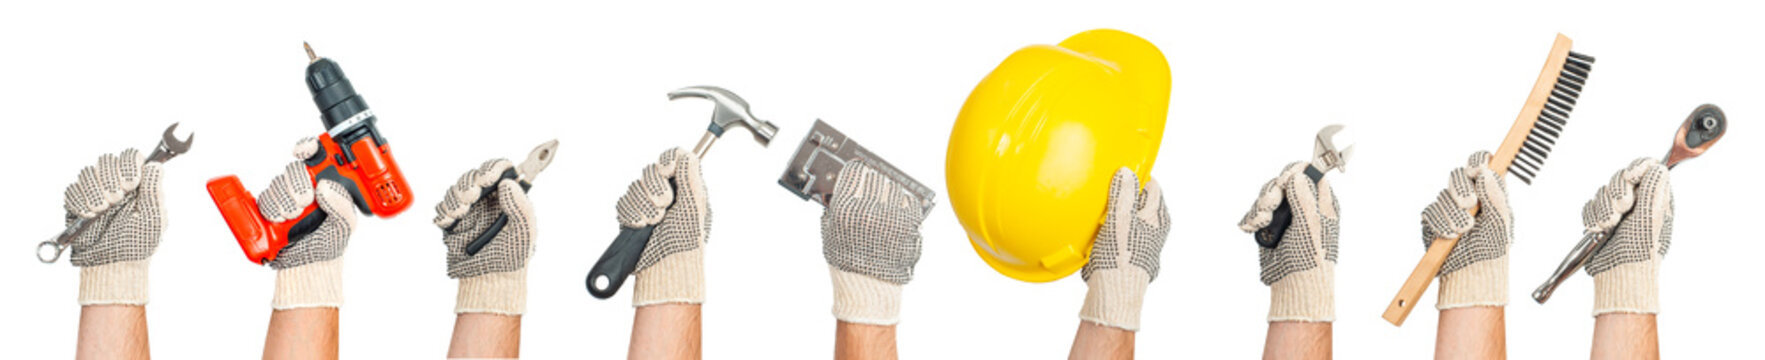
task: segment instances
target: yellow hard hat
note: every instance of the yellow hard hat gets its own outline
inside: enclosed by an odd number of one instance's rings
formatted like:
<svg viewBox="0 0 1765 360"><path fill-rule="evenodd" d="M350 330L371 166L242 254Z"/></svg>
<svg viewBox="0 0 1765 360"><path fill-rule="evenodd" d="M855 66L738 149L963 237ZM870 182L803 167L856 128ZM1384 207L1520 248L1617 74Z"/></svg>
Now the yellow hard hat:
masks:
<svg viewBox="0 0 1765 360"><path fill-rule="evenodd" d="M947 150L946 178L950 203L978 255L1001 274L1023 281L1042 282L1058 280L1080 269L1087 262L1093 240L1103 220L1111 178L1116 170L1125 167L1135 172L1144 187L1161 142L1170 96L1170 71L1165 57L1154 45L1138 36L1115 30L1102 29L1082 32L1054 45L1031 45L1014 52L975 87L958 115Z"/></svg>

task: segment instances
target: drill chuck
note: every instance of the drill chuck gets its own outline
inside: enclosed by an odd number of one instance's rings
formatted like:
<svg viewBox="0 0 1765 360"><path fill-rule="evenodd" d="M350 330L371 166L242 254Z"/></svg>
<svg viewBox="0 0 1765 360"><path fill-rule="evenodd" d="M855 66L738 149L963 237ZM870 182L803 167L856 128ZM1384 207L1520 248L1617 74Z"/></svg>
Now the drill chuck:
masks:
<svg viewBox="0 0 1765 360"><path fill-rule="evenodd" d="M319 58L309 64L306 70L306 83L321 114L321 118L327 130L333 133L333 137L352 137L354 130L365 126L371 128L375 119L364 100L356 91L337 63L327 58Z"/></svg>

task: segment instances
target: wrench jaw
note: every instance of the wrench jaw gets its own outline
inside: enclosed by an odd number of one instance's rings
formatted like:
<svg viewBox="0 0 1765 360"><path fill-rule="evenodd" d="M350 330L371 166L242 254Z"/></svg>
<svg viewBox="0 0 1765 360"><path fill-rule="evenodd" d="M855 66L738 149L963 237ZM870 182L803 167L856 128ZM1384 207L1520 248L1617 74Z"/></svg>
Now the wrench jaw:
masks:
<svg viewBox="0 0 1765 360"><path fill-rule="evenodd" d="M1337 138L1347 138L1342 135L1346 126L1339 124L1332 124L1320 130L1315 141L1313 164L1320 172L1327 172L1334 169L1340 172L1346 172L1346 165L1353 152L1353 144L1338 150L1336 142Z"/></svg>
<svg viewBox="0 0 1765 360"><path fill-rule="evenodd" d="M147 157L146 161L163 163L171 159L188 151L194 139L194 134L192 133L184 139L180 141L175 135L175 130L180 123L175 123L166 128L163 134L161 141L156 147L154 152Z"/></svg>

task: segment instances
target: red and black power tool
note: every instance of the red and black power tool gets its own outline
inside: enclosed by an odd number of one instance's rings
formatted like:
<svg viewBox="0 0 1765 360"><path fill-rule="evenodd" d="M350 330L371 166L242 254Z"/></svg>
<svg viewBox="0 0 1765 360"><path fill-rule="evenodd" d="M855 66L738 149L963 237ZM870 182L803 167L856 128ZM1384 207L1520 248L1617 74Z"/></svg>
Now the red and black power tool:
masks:
<svg viewBox="0 0 1765 360"><path fill-rule="evenodd" d="M330 59L317 57L308 46L306 50L311 61L306 70L306 82L328 131L317 138L320 147L316 153L303 161L314 184L321 180L329 180L341 184L347 189L357 209L367 215L388 218L395 216L408 208L412 202L409 186L391 155L390 148L375 125L377 119L336 63ZM217 207L249 260L261 264L274 259L291 239L299 239L318 228L328 216L318 209L317 200L307 206L299 216L283 222L272 222L260 214L257 202L236 176L228 175L209 180L207 188Z"/></svg>

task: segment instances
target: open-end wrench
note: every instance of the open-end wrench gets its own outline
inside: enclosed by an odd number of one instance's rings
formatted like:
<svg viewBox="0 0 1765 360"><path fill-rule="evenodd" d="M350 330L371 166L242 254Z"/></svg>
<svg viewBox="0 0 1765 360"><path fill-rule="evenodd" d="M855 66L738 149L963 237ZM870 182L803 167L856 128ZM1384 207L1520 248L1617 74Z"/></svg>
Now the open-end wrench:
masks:
<svg viewBox="0 0 1765 360"><path fill-rule="evenodd" d="M131 190L124 198L104 211L89 218L77 218L58 235L52 239L41 242L37 249L37 255L40 261L47 264L56 262L70 245L72 241L89 229L93 222L102 217L109 211L134 200L136 192ZM164 130L162 138L153 151L145 159L143 163L152 162L164 163L173 158L188 151L194 137L193 133L181 141L173 135L179 123L174 123ZM54 252L45 252L52 249Z"/></svg>
<svg viewBox="0 0 1765 360"><path fill-rule="evenodd" d="M1726 133L1726 117L1718 106L1710 104L1705 104L1695 109L1682 124L1666 157L1661 158L1661 163L1671 169L1685 160L1697 157L1706 151ZM1582 268L1595 252L1600 251L1617 230L1617 225L1604 231L1585 231L1583 237L1553 272L1551 276L1532 293L1534 300L1540 304L1545 303L1559 286L1576 271ZM1627 213L1615 224L1620 224L1628 217Z"/></svg>
<svg viewBox="0 0 1765 360"><path fill-rule="evenodd" d="M702 160L713 143L732 127L747 127L761 146L768 146L772 138L776 136L778 128L770 122L752 116L747 102L732 92L722 88L711 86L691 86L667 93L670 100L685 98L701 98L711 100L715 105L711 121L706 133L695 146L693 152L696 158ZM652 224L641 228L631 228L622 226L619 234L593 266L585 280L588 291L596 298L605 299L613 296L634 270L657 225ZM677 185L671 177L669 186L677 190ZM672 203L664 212L672 208Z"/></svg>
<svg viewBox="0 0 1765 360"><path fill-rule="evenodd" d="M1346 126L1338 124L1323 127L1316 135L1313 158L1303 172L1314 183L1320 181L1326 172L1333 170L1345 172L1345 165L1352 153L1353 144L1338 150L1335 139ZM1274 210L1270 223L1253 234L1255 239L1260 246L1267 248L1276 248L1292 221L1292 208L1284 197L1282 203Z"/></svg>
<svg viewBox="0 0 1765 360"><path fill-rule="evenodd" d="M532 150L527 158L513 168L505 170L499 179L490 186L481 189L480 199L489 196L491 192L496 191L497 185L502 179L515 180L525 193L531 189L533 180L552 162L559 144L558 140L554 139L541 144ZM508 215L500 214L496 220L482 233L466 246L465 251L468 255L475 255L493 240L508 223Z"/></svg>

